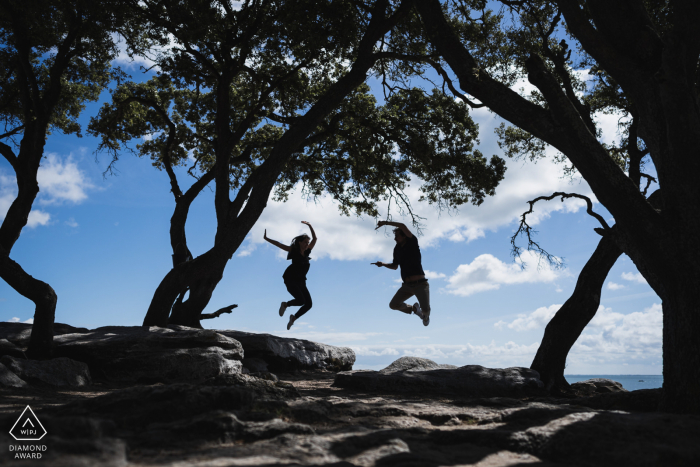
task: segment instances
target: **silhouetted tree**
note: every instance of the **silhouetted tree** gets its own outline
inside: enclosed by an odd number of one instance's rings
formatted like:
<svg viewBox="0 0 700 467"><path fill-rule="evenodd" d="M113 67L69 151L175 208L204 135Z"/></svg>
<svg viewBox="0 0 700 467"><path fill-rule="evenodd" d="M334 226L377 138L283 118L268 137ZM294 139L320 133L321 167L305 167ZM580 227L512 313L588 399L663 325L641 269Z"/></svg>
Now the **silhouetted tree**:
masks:
<svg viewBox="0 0 700 467"><path fill-rule="evenodd" d="M119 9L118 1L33 1L1 0L0 6L0 121L4 127L0 132L0 153L10 164L16 177L17 194L0 226L0 277L19 293L35 303L34 321L27 355L36 358L50 357L57 295L50 285L32 276L9 256L27 222L34 201L39 191L37 176L47 137L53 130L80 135L80 127L76 120L86 102L97 100L101 92L118 73L110 64L118 51L110 33L122 27L123 20L114 12Z"/></svg>
<svg viewBox="0 0 700 467"><path fill-rule="evenodd" d="M470 201L476 204L492 193L505 172L503 161L495 156L489 161L472 146L478 132L463 104L437 90L430 93L405 86L390 89L383 105L379 106L365 82L369 74L408 75L396 60L424 55L425 47L410 31L420 30L410 2L370 1L251 1L240 4L223 0L186 2L164 1L129 2L132 12L149 21L149 36L169 47L153 57L160 69L157 76L146 83L121 85L90 128L102 136L101 149L111 151L115 159L127 141L150 134L152 139L137 146L138 155L152 157L155 166L167 171L177 206L171 219L171 246L186 245L185 225L190 204L209 182L214 182L217 229L212 248L203 254L175 266L157 287L143 325L164 325L168 322L196 327L227 264L264 209L274 188L277 199L284 199L299 181L309 196L333 195L345 213L377 215L376 201L390 197L403 199L403 188L411 173L423 178L427 199L457 205ZM197 180L184 192L172 167L188 163Z"/></svg>
<svg viewBox="0 0 700 467"><path fill-rule="evenodd" d="M631 0L615 2L604 0L502 1L516 19L515 25L503 32L509 40L501 50L502 76L482 56L481 44L460 39L461 31L479 22L467 17L485 4L481 1L450 2L448 9L437 0L416 2L431 42L457 76L461 89L533 138L559 150L588 183L598 199L615 218L615 227L602 230L631 260L662 300L664 381L662 409L666 411L700 413L700 340L699 288L700 272L700 207L700 186L696 179L700 141L700 115L698 105L700 34L696 21L700 18L700 2ZM638 129L637 133L658 174L658 202L652 205L635 179L633 163L626 174L612 151L599 141L588 103L578 97L566 42L555 40L551 33L559 22L564 23L571 38L592 67L592 73L608 78L609 87L624 96ZM528 100L512 90L502 78L513 70L526 76L538 92Z"/></svg>

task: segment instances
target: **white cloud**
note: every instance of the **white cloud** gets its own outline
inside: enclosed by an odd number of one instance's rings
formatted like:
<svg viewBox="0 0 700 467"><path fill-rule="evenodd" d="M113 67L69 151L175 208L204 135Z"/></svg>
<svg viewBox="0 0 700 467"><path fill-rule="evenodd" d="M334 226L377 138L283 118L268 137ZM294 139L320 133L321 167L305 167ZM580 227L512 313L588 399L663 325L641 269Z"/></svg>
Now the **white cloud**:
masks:
<svg viewBox="0 0 700 467"><path fill-rule="evenodd" d="M446 275L442 273L438 273L433 271L428 270L424 270L426 278L433 280L446 278Z"/></svg>
<svg viewBox="0 0 700 467"><path fill-rule="evenodd" d="M625 286L623 285L612 282L608 282L607 287L610 290L617 290L625 288Z"/></svg>
<svg viewBox="0 0 700 467"><path fill-rule="evenodd" d="M474 259L471 263L458 266L453 275L448 278L448 284L446 291L454 295L465 296L480 292L499 289L503 285L544 282L551 282L567 272L554 269L543 259L533 252L525 251L522 255L522 259L528 266L523 270L519 264L507 264L489 254L483 254Z"/></svg>
<svg viewBox="0 0 700 467"><path fill-rule="evenodd" d="M560 308L563 305L555 304L548 307L540 307L528 315L526 314L519 314L517 318L510 323L499 321L493 325L500 330L505 326L516 331L527 331L537 329L542 329L546 326Z"/></svg>
<svg viewBox="0 0 700 467"><path fill-rule="evenodd" d="M129 57L125 40L118 34L112 32L112 39L117 42L118 54L116 58L112 61L112 65L120 67L124 69L129 69L138 70L142 67L145 69L151 69L158 72L161 69L155 65L154 59L157 53L163 52L172 49L175 43L173 35L169 35L170 41L169 46L163 47L155 46L148 50L148 56L135 55L134 57Z"/></svg>
<svg viewBox="0 0 700 467"><path fill-rule="evenodd" d="M78 168L77 164L73 161L71 155L64 160L54 153L47 154L40 167L37 174L37 179L40 189L40 194L39 203L44 205L57 204L67 201L74 203L79 203L83 201L87 198L86 190L90 189L94 187L87 178L86 174Z"/></svg>
<svg viewBox="0 0 700 467"><path fill-rule="evenodd" d="M39 226L39 225L44 226L49 224L50 218L50 214L42 211L36 210L32 210L29 215L27 225L29 228L33 228Z"/></svg>
<svg viewBox="0 0 700 467"><path fill-rule="evenodd" d="M661 304L655 304L641 312L635 312L625 315L613 312L610 308L601 307L587 328L572 349L572 353L611 356L625 354L630 354L636 357L648 358L654 356L661 357L663 317Z"/></svg>
<svg viewBox="0 0 700 467"><path fill-rule="evenodd" d="M65 224L69 226L75 228L79 226L79 224L75 221L76 220L72 217L65 221Z"/></svg>
<svg viewBox="0 0 700 467"><path fill-rule="evenodd" d="M387 348L380 348L364 346L352 346L353 350L357 356L374 356L395 355L399 355L399 351L396 349L391 347Z"/></svg>
<svg viewBox="0 0 700 467"><path fill-rule="evenodd" d="M391 360L394 360L400 356L414 356L429 359L442 364L447 363L459 366L471 364L475 364L495 368L500 368L516 366L527 367L531 362L540 343L524 344L518 344L512 341L499 345L493 341L487 345L477 345L467 344L459 345L437 344L370 345L364 346L351 346L357 356L364 359L386 356L397 356ZM361 367L379 369L385 367L388 363L377 365L369 365L365 363Z"/></svg>
<svg viewBox="0 0 700 467"><path fill-rule="evenodd" d="M635 273L629 272L625 272L627 273L622 273L621 276L624 280L636 282L642 284L646 284L647 282L644 278L639 272Z"/></svg>
<svg viewBox="0 0 700 467"><path fill-rule="evenodd" d="M322 342L331 344L342 345L347 342L351 342L364 341L373 337L381 335L383 333L371 332L366 333L352 332L325 332L304 330L304 328L314 328L303 321L296 321L294 327L289 331L278 331L280 335L287 337L309 340L315 342Z"/></svg>
<svg viewBox="0 0 700 467"><path fill-rule="evenodd" d="M24 321L21 321L20 318L16 317L14 317L8 320L7 321L7 322L16 323L21 323L19 322L30 324L32 324L34 320L33 318L28 319Z"/></svg>
<svg viewBox="0 0 700 467"><path fill-rule="evenodd" d="M485 199L481 206L466 205L457 210L438 212L437 207L424 203L418 203L420 180L412 180L406 190L414 212L425 219L422 235L419 240L422 249L433 247L445 240L456 242L468 242L485 236L487 231L493 231L516 222L521 214L528 209L527 201L537 197L559 191L580 193L596 201L588 185L579 178L572 180L562 177L562 166L546 158L536 163L506 160L507 171L504 179L496 189L496 195ZM265 210L251 232L241 250L243 257L252 254L255 245L263 244L263 229L267 229L270 237L286 244L295 236L309 231L300 221L307 220L313 224L320 238L312 256L318 258L327 257L338 260L349 260L390 261L394 242L389 229L373 230L376 224L374 219L340 216L334 201L328 197L306 203L298 191L291 194L287 203L277 203L270 199ZM575 213L585 206L585 202L578 199L569 199L563 202L556 200L538 203L533 213L528 216L528 223L533 227L554 213ZM501 121L485 109L478 109L472 112L472 116L480 125L481 150L486 154L502 154L496 144L493 129ZM409 224L410 219L395 216L393 220ZM424 260L424 267L431 267ZM380 204L380 212L386 207Z"/></svg>
<svg viewBox="0 0 700 467"><path fill-rule="evenodd" d="M0 220L4 219L10 207L15 200L17 191L16 184L16 179L12 176L4 175L0 170ZM41 225L47 225L50 220L50 214L39 210L32 210L29 215L27 225L30 229Z"/></svg>
<svg viewBox="0 0 700 467"><path fill-rule="evenodd" d="M87 190L94 188L84 172L79 169L71 156L63 159L54 153L48 153L42 163L37 173L37 179L40 190L36 203L40 205L56 205L64 202L79 203L87 198ZM12 175L7 175L0 171L0 220L4 218L17 195L17 189L16 178ZM48 225L51 220L51 214L42 210L34 208L28 216L27 227L31 228ZM71 226L78 226L72 217L66 223Z"/></svg>

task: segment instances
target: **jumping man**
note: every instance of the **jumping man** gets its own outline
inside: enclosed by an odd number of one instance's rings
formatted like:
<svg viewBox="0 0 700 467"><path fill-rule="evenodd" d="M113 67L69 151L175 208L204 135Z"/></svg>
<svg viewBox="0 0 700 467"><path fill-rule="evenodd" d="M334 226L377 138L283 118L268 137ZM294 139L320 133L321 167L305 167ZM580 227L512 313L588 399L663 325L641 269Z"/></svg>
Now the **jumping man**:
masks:
<svg viewBox="0 0 700 467"><path fill-rule="evenodd" d="M404 224L396 222L379 221L375 230L386 225L396 227L393 231L396 245L393 251L393 263L376 262L370 264L395 270L400 266L403 283L392 299L389 305L391 309L401 311L408 314L414 313L423 320L424 326L428 326L430 321L429 285L421 264L421 254L417 239ZM418 300L412 307L404 302L408 299L415 295Z"/></svg>
<svg viewBox="0 0 700 467"><path fill-rule="evenodd" d="M283 316L287 307L292 306L302 306L295 314L291 314L287 326L287 331L291 328L295 321L307 312L312 306L312 300L309 292L306 286L306 275L310 267L309 256L311 251L316 244L317 238L313 228L309 222L301 221L309 227L313 238L311 239L305 234L295 237L289 246L280 243L267 237L265 229L264 239L276 246L288 252L287 259L293 262L285 271L283 275L284 282L287 289L294 299L287 302L282 302L279 311L279 315Z"/></svg>

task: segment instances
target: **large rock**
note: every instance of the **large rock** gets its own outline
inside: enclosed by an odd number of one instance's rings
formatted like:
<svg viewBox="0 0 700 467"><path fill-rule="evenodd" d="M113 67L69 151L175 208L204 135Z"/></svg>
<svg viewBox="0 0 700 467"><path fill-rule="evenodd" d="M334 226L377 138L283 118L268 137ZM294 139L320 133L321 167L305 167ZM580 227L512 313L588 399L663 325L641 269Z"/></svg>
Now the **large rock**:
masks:
<svg viewBox="0 0 700 467"><path fill-rule="evenodd" d="M13 372L0 362L0 387L23 387L28 386L26 382L20 378Z"/></svg>
<svg viewBox="0 0 700 467"><path fill-rule="evenodd" d="M8 340L3 338L4 339L0 339L0 356L8 355L13 357L25 359L27 358L24 351Z"/></svg>
<svg viewBox="0 0 700 467"><path fill-rule="evenodd" d="M590 396L598 394L603 394L619 392L629 392L625 389L624 389L621 383L609 379L599 378L593 378L571 384L571 388L575 390L575 392L581 395Z"/></svg>
<svg viewBox="0 0 700 467"><path fill-rule="evenodd" d="M524 368L489 369L478 365L469 365L457 368L441 368L425 370L418 369L404 361L396 361L382 371L363 370L337 373L333 386L354 389L387 391L405 393L455 394L465 397L500 397L536 395L544 395L544 386L535 370ZM420 367L438 367L437 363L418 362Z"/></svg>
<svg viewBox="0 0 700 467"><path fill-rule="evenodd" d="M223 374L240 374L243 349L239 342L214 331L175 326L166 328L154 327L130 327L110 326L96 329L85 333L66 334L54 336L54 354L87 363L94 378L122 382L160 382L197 381Z"/></svg>
<svg viewBox="0 0 700 467"><path fill-rule="evenodd" d="M88 366L84 363L69 359L65 357L39 361L33 360L18 359L8 356L0 357L0 362L14 373L25 381L32 383L53 386L86 386L92 383Z"/></svg>
<svg viewBox="0 0 700 467"><path fill-rule="evenodd" d="M31 334L32 324L26 323L0 322L0 339L6 339L17 346L25 348L28 346ZM61 323L54 323L53 328L54 336L65 334L84 333L89 332L89 330L85 328L80 328Z"/></svg>
<svg viewBox="0 0 700 467"><path fill-rule="evenodd" d="M382 373L392 373L402 371L420 371L444 368L451 369L459 368L454 365L444 364L440 364L428 359L418 357L404 356L394 361L389 366L379 371Z"/></svg>
<svg viewBox="0 0 700 467"><path fill-rule="evenodd" d="M298 370L318 370L341 371L351 370L355 360L355 355L352 349L345 347L338 347L299 339L279 337L267 334L256 334L222 329L219 333L239 341L244 346L246 358L253 358L260 359L267 363L268 369L273 372L290 372Z"/></svg>

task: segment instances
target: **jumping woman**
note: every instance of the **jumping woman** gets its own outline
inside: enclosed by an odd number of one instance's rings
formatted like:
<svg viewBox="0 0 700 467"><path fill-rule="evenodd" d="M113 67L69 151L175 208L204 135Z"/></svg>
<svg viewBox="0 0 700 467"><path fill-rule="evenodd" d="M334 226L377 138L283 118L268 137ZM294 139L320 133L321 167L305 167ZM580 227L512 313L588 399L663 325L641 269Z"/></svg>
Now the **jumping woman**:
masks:
<svg viewBox="0 0 700 467"><path fill-rule="evenodd" d="M311 224L305 221L300 221L308 226L311 232L312 238L305 234L295 237L290 246L285 245L267 237L265 229L264 239L279 248L288 252L287 259L293 262L285 271L283 275L284 282L287 289L294 299L287 302L282 302L279 311L279 315L283 316L287 307L294 306L302 306L295 314L291 314L287 326L288 331L297 319L304 315L312 306L312 300L306 285L306 275L310 267L309 256L317 241L317 237Z"/></svg>

